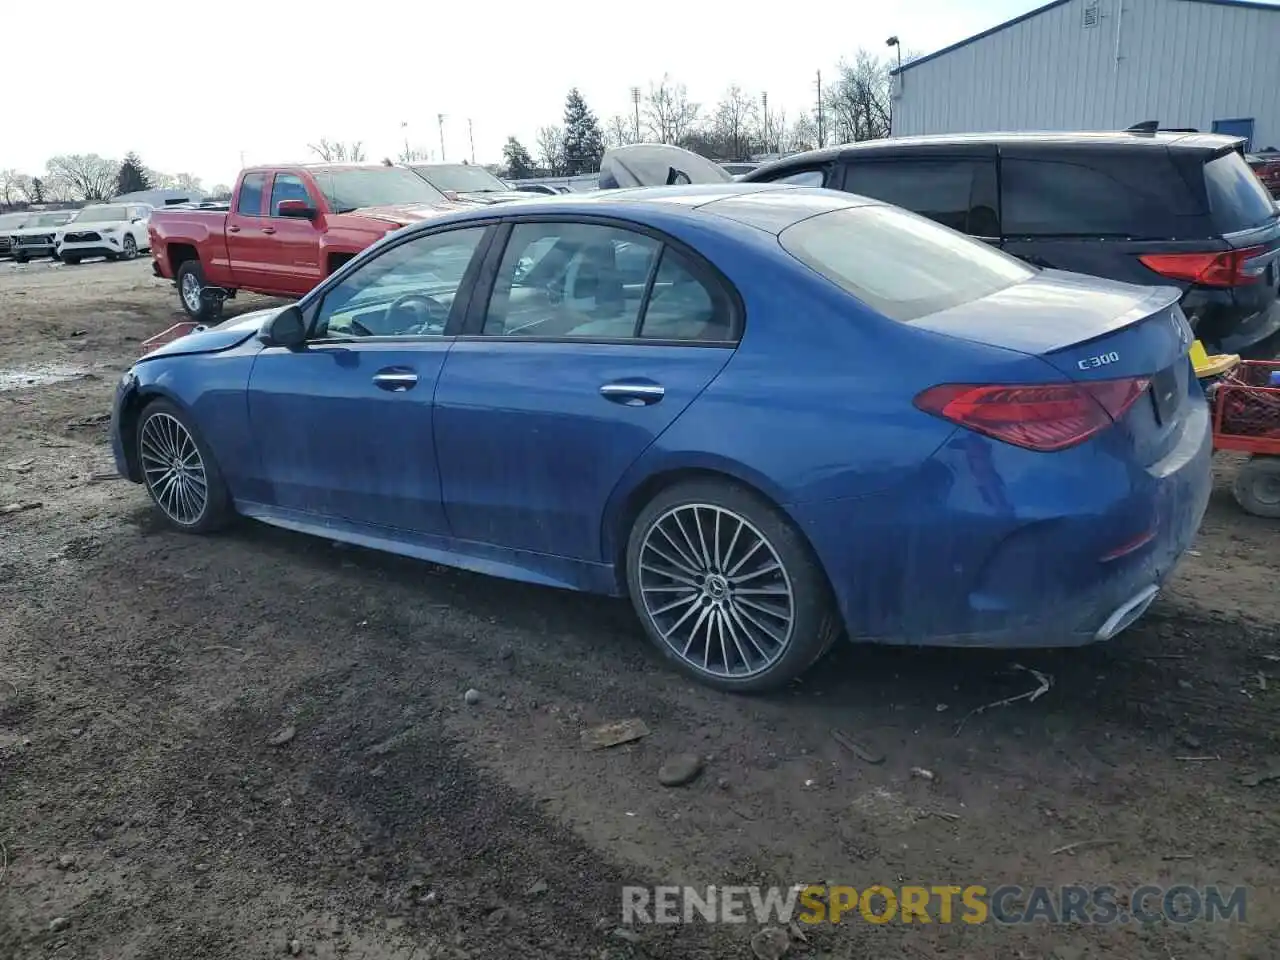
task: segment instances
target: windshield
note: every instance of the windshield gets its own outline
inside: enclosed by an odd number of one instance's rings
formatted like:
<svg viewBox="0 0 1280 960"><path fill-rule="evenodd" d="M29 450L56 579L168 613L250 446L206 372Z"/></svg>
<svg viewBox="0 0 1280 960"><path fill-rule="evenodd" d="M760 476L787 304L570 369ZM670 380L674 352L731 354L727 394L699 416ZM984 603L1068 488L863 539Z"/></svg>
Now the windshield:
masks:
<svg viewBox="0 0 1280 960"><path fill-rule="evenodd" d="M886 317L905 322L982 298L1034 276L1032 270L1014 258L920 216L889 206L862 206L812 216L782 231L778 241L788 253Z"/></svg>
<svg viewBox="0 0 1280 960"><path fill-rule="evenodd" d="M84 208L73 220L78 223L93 222L123 221L127 219L126 208L122 206L98 206Z"/></svg>
<svg viewBox="0 0 1280 960"><path fill-rule="evenodd" d="M334 212L341 213L368 207L414 204L434 204L444 199L441 193L414 173L404 168L383 166L377 167L313 171L314 179Z"/></svg>
<svg viewBox="0 0 1280 960"><path fill-rule="evenodd" d="M13 229L22 228L30 215L23 213L21 214L16 214L0 215L0 229Z"/></svg>
<svg viewBox="0 0 1280 960"><path fill-rule="evenodd" d="M72 215L65 213L51 213L39 215L27 224L28 227L49 227L62 225L70 221Z"/></svg>
<svg viewBox="0 0 1280 960"><path fill-rule="evenodd" d="M489 171L479 166L458 164L415 166L413 169L424 177L439 190L446 190L463 193L507 192L510 188Z"/></svg>

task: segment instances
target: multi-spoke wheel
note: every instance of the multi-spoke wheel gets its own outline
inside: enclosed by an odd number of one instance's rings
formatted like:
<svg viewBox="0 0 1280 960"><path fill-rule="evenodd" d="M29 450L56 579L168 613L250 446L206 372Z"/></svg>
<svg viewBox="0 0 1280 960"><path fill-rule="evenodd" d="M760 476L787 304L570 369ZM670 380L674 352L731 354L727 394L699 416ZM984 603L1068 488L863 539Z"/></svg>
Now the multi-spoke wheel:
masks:
<svg viewBox="0 0 1280 960"><path fill-rule="evenodd" d="M836 621L825 577L804 542L784 516L753 493L724 481L699 480L665 490L641 512L632 531L627 558L629 591L651 640L686 672L716 687L737 690L761 690L775 687L799 675L827 649L836 634Z"/></svg>
<svg viewBox="0 0 1280 960"><path fill-rule="evenodd" d="M171 525L184 531L207 532L224 525L231 516L230 501L216 463L183 412L166 400L156 400L145 408L137 424L136 445L138 463L144 484L154 504Z"/></svg>

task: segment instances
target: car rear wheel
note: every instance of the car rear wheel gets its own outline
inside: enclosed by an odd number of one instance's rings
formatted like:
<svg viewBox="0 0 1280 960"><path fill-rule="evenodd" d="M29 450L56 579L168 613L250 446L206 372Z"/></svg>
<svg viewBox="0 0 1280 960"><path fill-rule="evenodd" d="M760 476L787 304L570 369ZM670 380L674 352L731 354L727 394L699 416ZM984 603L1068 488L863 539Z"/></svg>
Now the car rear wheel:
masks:
<svg viewBox="0 0 1280 960"><path fill-rule="evenodd" d="M131 260L136 258L138 252L136 241L132 235L127 235L123 238L122 245L122 258L126 260Z"/></svg>
<svg viewBox="0 0 1280 960"><path fill-rule="evenodd" d="M234 515L229 494L216 460L185 412L166 400L156 400L149 404L138 419L136 441L139 467L148 493L154 505L168 524L178 530L195 533L208 533L224 527Z"/></svg>
<svg viewBox="0 0 1280 960"><path fill-rule="evenodd" d="M205 281L202 268L198 260L187 260L179 267L176 278L180 299L184 310L193 319L203 322L215 319L221 311L221 299L205 297Z"/></svg>
<svg viewBox="0 0 1280 960"><path fill-rule="evenodd" d="M1270 518L1280 518L1280 457L1254 456L1240 467L1234 485L1234 495L1241 508L1253 515Z"/></svg>
<svg viewBox="0 0 1280 960"><path fill-rule="evenodd" d="M632 528L627 549L627 581L633 604L651 641L685 673L710 686L729 691L754 692L778 688L803 673L825 653L841 630L826 577L803 538L785 516L754 492L727 480L703 479L682 483L662 491L641 511Z"/></svg>

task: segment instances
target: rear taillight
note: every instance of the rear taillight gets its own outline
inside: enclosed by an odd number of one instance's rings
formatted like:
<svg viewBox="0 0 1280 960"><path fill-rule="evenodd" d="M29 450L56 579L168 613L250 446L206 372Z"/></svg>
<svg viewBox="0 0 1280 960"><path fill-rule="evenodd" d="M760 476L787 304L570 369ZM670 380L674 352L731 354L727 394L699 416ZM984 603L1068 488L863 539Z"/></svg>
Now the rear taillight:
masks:
<svg viewBox="0 0 1280 960"><path fill-rule="evenodd" d="M1150 269L1165 277L1207 286L1230 287L1259 282L1265 270L1265 264L1260 268L1247 266L1249 261L1265 253L1267 247L1255 246L1236 250L1196 253L1156 253L1139 255L1139 260Z"/></svg>
<svg viewBox="0 0 1280 960"><path fill-rule="evenodd" d="M1008 385L943 384L926 390L915 398L915 405L920 409L1001 441L1025 448L1043 452L1059 451L1079 444L1119 419L1147 389L1150 381L1144 377L1086 383L1066 383L1031 385Z"/></svg>

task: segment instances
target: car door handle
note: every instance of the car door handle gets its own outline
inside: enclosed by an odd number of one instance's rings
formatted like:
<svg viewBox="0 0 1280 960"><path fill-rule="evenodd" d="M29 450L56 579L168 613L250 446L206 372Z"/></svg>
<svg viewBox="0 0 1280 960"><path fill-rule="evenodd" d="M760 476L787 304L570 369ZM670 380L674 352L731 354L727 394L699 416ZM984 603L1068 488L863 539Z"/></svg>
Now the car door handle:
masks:
<svg viewBox="0 0 1280 960"><path fill-rule="evenodd" d="M265 234L271 235L276 233L276 229L273 227L264 227L261 231Z"/></svg>
<svg viewBox="0 0 1280 960"><path fill-rule="evenodd" d="M607 400L629 406L652 405L662 400L665 395L665 388L658 384L650 382L614 382L602 385L599 389L600 394Z"/></svg>
<svg viewBox="0 0 1280 960"><path fill-rule="evenodd" d="M240 232L241 227L232 225L227 227L227 232L232 233L236 233Z"/></svg>
<svg viewBox="0 0 1280 960"><path fill-rule="evenodd" d="M379 372L373 376L373 383L381 389L391 392L403 392L411 389L418 384L419 378L417 374L411 371L403 370L388 370Z"/></svg>

